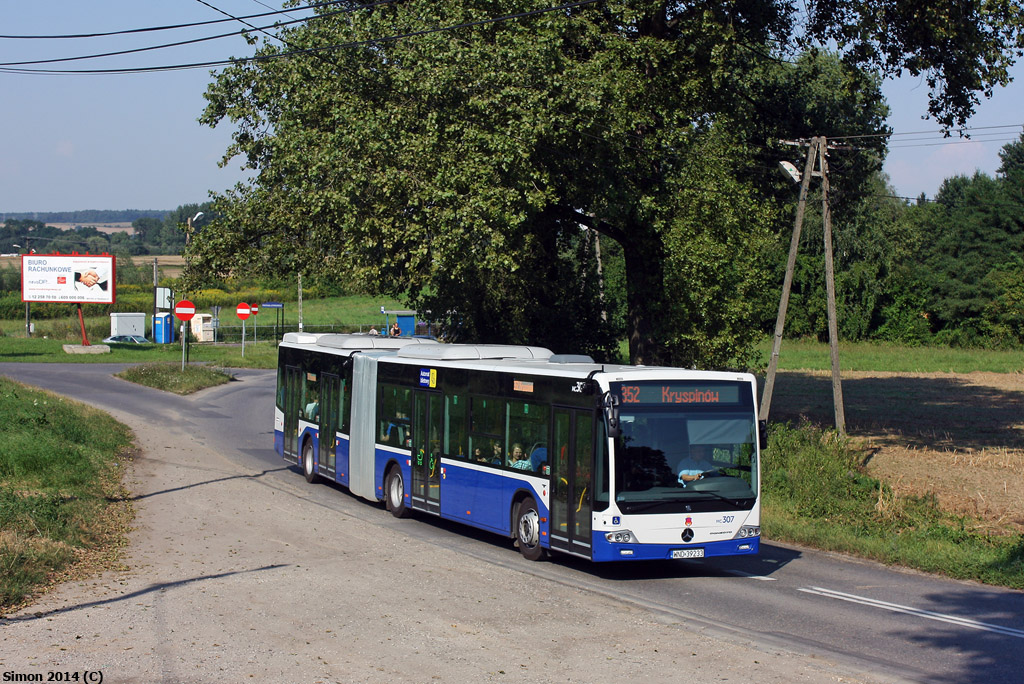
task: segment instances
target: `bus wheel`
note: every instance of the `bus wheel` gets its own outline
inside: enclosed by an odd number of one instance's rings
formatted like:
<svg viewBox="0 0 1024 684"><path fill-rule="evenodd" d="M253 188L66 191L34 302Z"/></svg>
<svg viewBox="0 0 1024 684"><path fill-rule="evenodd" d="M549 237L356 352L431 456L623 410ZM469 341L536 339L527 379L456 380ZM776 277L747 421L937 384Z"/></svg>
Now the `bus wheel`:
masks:
<svg viewBox="0 0 1024 684"><path fill-rule="evenodd" d="M311 442L307 441L303 448L302 459L303 471L307 482L312 483L316 481L318 476L315 471L314 460L314 450Z"/></svg>
<svg viewBox="0 0 1024 684"><path fill-rule="evenodd" d="M385 480L386 507L396 518L405 518L408 514L408 510L404 502L404 483L400 467L396 465L389 470Z"/></svg>
<svg viewBox="0 0 1024 684"><path fill-rule="evenodd" d="M517 511L517 542L520 553L528 560L533 561L541 559L545 554L545 550L540 544L540 518L535 499L528 497L519 504Z"/></svg>

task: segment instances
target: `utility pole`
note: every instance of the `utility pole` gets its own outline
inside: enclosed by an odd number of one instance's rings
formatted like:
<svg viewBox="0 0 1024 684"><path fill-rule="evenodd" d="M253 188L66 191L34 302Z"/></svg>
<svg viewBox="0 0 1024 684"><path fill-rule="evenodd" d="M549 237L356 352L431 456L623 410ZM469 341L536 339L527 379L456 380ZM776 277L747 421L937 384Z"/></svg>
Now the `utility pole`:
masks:
<svg viewBox="0 0 1024 684"><path fill-rule="evenodd" d="M303 312L302 289L302 274L300 270L297 275L297 284L298 306L298 331L303 332Z"/></svg>
<svg viewBox="0 0 1024 684"><path fill-rule="evenodd" d="M768 420L789 298L795 266L810 180L812 176L822 177L822 210L823 214L828 321L832 370L832 381L836 428L840 434L845 436L845 413L842 393L838 352L838 338L835 299L834 272L829 195L828 167L826 158L827 142L826 137L814 137L810 142L801 183L796 218L793 231L773 340L773 346L760 408L760 420Z"/></svg>

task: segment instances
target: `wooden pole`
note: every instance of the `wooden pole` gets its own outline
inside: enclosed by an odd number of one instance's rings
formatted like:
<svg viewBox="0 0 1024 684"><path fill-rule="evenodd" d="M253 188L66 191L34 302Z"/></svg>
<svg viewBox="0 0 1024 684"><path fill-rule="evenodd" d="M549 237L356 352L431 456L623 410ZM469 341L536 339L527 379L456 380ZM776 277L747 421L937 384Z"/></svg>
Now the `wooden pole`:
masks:
<svg viewBox="0 0 1024 684"><path fill-rule="evenodd" d="M827 297L828 322L832 373L832 382L836 428L841 436L845 436L845 414L841 382L838 348L837 314L836 309L831 217L829 201L829 192L830 188L826 155L827 149L825 138L820 139L819 154L823 194L822 205Z"/></svg>
<svg viewBox="0 0 1024 684"><path fill-rule="evenodd" d="M809 147L801 184L795 222L792 237L774 334L773 345L759 412L759 420L767 420L769 413L775 380L789 299L806 205L808 190L816 158L819 153L818 138L813 138Z"/></svg>

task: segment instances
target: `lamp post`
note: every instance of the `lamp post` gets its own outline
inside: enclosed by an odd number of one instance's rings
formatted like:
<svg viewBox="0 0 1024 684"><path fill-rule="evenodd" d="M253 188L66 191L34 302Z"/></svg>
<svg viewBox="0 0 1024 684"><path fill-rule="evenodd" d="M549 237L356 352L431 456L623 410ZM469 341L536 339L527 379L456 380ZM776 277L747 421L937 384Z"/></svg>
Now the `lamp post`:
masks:
<svg viewBox="0 0 1024 684"><path fill-rule="evenodd" d="M204 214L200 211L193 216L187 218L186 243L186 257L185 272L189 272L190 256L188 250L193 229L193 223L199 220ZM182 321L182 341L186 362L188 361L189 342L188 338L190 325Z"/></svg>

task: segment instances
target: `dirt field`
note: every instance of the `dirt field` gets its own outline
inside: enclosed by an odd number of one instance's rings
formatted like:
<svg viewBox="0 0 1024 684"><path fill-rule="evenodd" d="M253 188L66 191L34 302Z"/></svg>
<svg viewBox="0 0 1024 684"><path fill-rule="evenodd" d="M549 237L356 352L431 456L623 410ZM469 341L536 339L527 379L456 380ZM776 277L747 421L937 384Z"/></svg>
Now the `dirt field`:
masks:
<svg viewBox="0 0 1024 684"><path fill-rule="evenodd" d="M848 434L866 444L868 472L891 484L899 493L935 494L941 506L947 510L980 516L986 525L999 530L1024 532L1024 374L972 373L911 373L843 372L843 396ZM780 372L775 386L770 420L797 422L803 417L825 425L833 424L834 418L830 372Z"/></svg>

